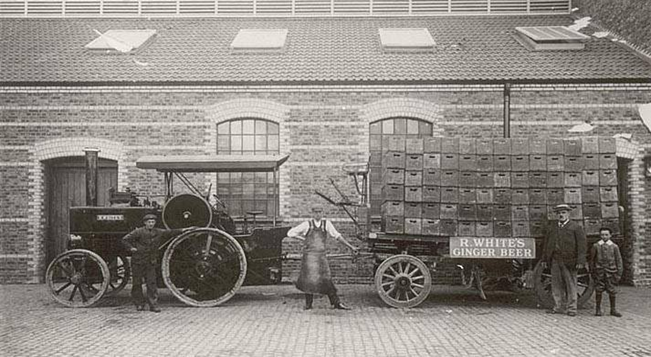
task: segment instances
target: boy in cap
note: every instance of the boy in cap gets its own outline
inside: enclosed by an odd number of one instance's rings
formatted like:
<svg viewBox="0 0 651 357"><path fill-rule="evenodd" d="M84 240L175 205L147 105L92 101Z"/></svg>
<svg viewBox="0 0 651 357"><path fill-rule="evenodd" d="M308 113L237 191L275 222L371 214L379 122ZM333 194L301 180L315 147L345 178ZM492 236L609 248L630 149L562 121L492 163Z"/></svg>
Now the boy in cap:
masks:
<svg viewBox="0 0 651 357"><path fill-rule="evenodd" d="M542 262L543 269L551 266L552 293L554 301L554 307L547 313L566 313L570 316L577 316L577 271L586 266L586 237L582 226L569 219L571 208L568 204L561 204L554 207L554 211L558 216L558 222L547 227L546 236L546 243L543 251Z"/></svg>
<svg viewBox="0 0 651 357"><path fill-rule="evenodd" d="M300 275L296 283L296 287L305 293L306 304L305 305L305 310L312 310L313 298L313 294L323 294L327 295L333 308L343 310L350 310L350 308L341 302L337 294L337 291L331 278L331 274L326 255L326 239L329 237L341 242L354 252L354 254L358 255L358 249L353 246L337 231L329 220L323 219L323 210L319 207L312 207L312 219L301 224L289 230L287 234L288 237L302 240L304 244Z"/></svg>
<svg viewBox="0 0 651 357"><path fill-rule="evenodd" d="M143 218L144 226L135 229L122 238L122 242L126 249L132 253L131 265L132 275L132 285L131 296L135 304L138 311L144 310L146 302L149 306L150 311L155 312L161 311L157 304L158 297L157 286L157 276L156 272L158 255L159 255L158 249L162 243L171 237L179 234L187 229L164 230L166 229L155 228L157 216L153 214L146 214ZM146 301L143 296L142 287L143 279L146 285L147 293Z"/></svg>
<svg viewBox="0 0 651 357"><path fill-rule="evenodd" d="M596 297L596 309L595 316L603 316L601 308L602 295L604 291L608 292L610 303L610 315L618 317L623 315L616 310L616 296L618 292L617 287L623 272L623 266L620 251L617 245L612 242L611 238L612 234L612 229L603 226L599 231L601 239L592 246L590 257L592 275L595 282Z"/></svg>

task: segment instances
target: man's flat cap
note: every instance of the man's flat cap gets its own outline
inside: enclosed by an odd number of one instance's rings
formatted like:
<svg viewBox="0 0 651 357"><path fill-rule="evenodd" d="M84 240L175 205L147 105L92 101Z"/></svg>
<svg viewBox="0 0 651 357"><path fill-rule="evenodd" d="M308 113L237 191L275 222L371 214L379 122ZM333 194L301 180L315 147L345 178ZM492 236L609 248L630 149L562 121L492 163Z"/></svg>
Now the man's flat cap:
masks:
<svg viewBox="0 0 651 357"><path fill-rule="evenodd" d="M143 221L146 221L152 219L157 220L157 216L153 214L147 214L143 217Z"/></svg>
<svg viewBox="0 0 651 357"><path fill-rule="evenodd" d="M571 211L572 209L569 205L565 204L560 204L556 206L553 209L554 212L567 211Z"/></svg>

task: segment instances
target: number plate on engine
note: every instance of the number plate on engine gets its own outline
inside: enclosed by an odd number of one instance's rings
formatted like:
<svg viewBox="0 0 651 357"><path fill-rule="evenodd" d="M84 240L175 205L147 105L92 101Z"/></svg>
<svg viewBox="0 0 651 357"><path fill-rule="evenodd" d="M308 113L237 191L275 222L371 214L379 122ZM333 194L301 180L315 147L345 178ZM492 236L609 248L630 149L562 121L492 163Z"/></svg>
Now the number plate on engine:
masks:
<svg viewBox="0 0 651 357"><path fill-rule="evenodd" d="M97 221L124 221L124 216L120 214L115 214L111 215L97 215Z"/></svg>

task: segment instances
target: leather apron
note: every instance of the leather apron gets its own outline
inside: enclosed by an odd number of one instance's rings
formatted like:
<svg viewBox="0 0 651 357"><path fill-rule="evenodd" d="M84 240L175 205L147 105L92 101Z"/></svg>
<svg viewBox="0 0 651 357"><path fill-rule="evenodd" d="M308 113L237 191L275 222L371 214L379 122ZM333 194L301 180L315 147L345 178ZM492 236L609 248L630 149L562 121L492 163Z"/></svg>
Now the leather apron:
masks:
<svg viewBox="0 0 651 357"><path fill-rule="evenodd" d="M309 221L310 226L309 230L305 238L300 275L296 283L296 287L303 292L311 294L323 294L328 295L336 292L336 289L332 281L330 268L326 256L326 241L328 234L325 229L325 221L322 219L320 227L316 227L313 220Z"/></svg>

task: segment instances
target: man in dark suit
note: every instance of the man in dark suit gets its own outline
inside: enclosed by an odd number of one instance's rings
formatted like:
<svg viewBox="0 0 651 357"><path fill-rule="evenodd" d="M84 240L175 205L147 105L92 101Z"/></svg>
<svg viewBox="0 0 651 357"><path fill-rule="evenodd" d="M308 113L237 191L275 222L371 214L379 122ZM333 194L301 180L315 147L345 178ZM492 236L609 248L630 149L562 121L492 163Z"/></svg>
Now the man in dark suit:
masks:
<svg viewBox="0 0 651 357"><path fill-rule="evenodd" d="M554 306L548 313L566 313L570 316L577 316L577 270L586 267L586 237L582 226L569 219L571 208L568 204L561 204L554 207L554 212L558 214L558 223L551 223L546 232L546 242L543 252L542 263L544 268L551 266L552 293L554 301Z"/></svg>

